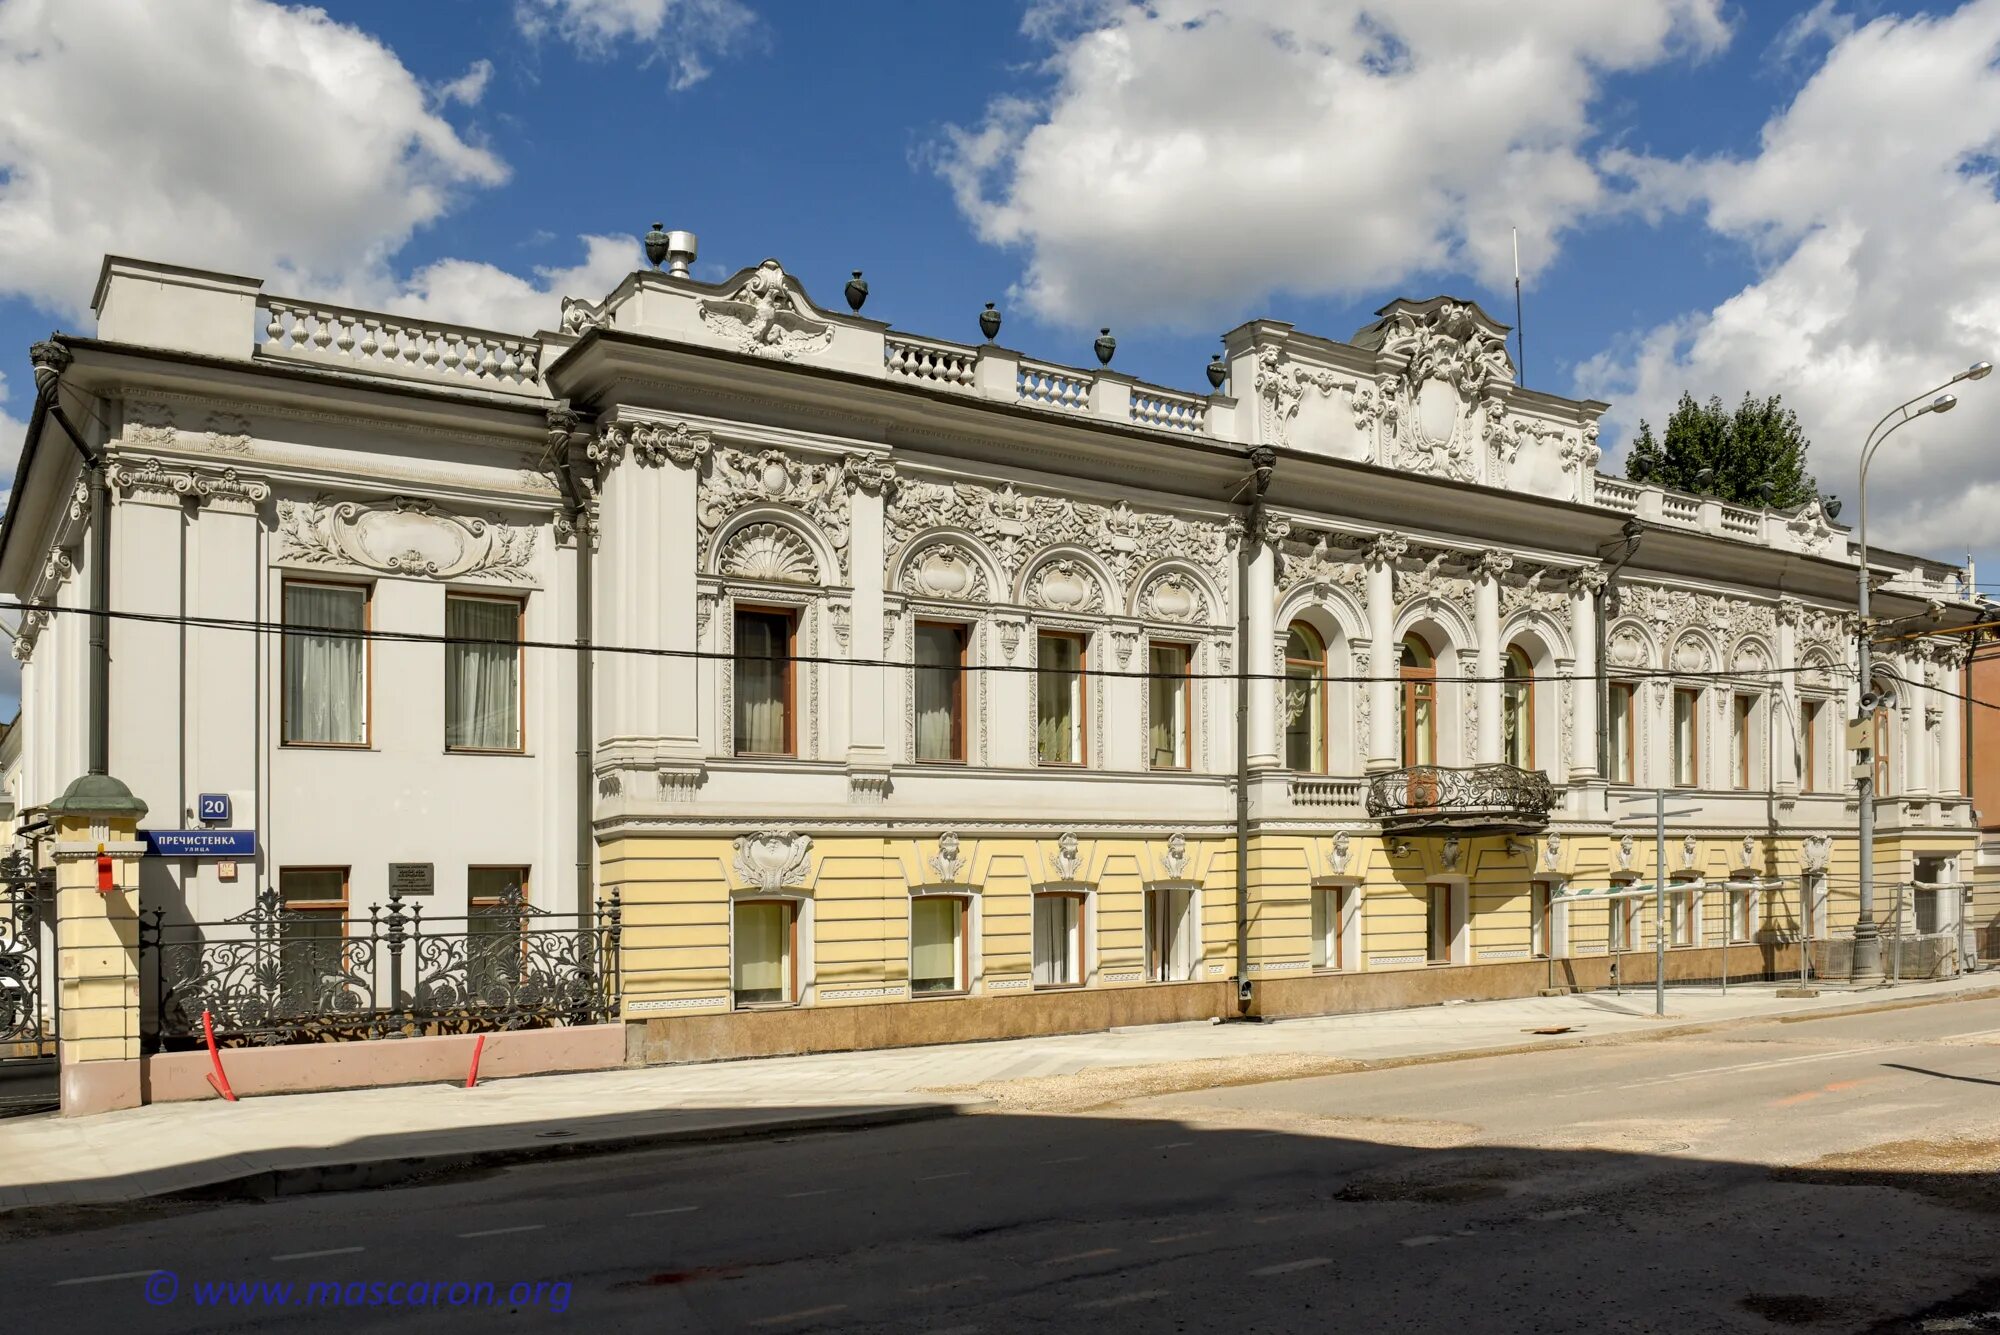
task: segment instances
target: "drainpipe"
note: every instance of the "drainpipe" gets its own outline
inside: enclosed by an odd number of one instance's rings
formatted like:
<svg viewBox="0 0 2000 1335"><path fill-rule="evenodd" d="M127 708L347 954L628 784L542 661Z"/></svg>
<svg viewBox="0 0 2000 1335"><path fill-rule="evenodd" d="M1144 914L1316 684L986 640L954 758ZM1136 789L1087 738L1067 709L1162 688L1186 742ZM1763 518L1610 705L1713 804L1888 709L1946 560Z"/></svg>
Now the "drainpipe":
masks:
<svg viewBox="0 0 2000 1335"><path fill-rule="evenodd" d="M1236 786L1235 797L1236 890L1236 973L1239 1013L1247 1014L1252 993L1248 969L1249 921L1249 732L1250 646L1249 583L1252 544L1259 542L1264 520L1264 499L1276 461L1275 450L1265 445L1250 449L1251 477L1246 481L1251 493L1246 514L1245 528L1237 547L1236 579L1237 647L1235 675Z"/></svg>
<svg viewBox="0 0 2000 1335"><path fill-rule="evenodd" d="M548 409L547 464L552 467L569 509L576 539L575 634L575 808L576 910L579 929L589 928L594 886L594 846L591 792L592 785L594 662L590 643L593 632L593 550L595 535L587 494L591 484L578 477L570 446L573 436L581 427L581 419L563 400Z"/></svg>
<svg viewBox="0 0 2000 1335"><path fill-rule="evenodd" d="M87 739L89 775L108 775L108 702L109 686L108 613L110 597L110 496L104 456L89 446L70 421L58 398L59 380L73 358L69 350L53 339L35 343L29 351L37 393L48 415L56 421L83 459L90 496L91 566L91 601Z"/></svg>

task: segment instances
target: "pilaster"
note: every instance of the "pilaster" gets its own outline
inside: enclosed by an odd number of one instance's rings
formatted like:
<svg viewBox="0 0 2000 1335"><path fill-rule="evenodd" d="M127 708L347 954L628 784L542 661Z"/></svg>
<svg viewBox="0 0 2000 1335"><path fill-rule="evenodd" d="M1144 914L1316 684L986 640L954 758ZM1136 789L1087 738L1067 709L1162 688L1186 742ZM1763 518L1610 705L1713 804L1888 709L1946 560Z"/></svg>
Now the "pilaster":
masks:
<svg viewBox="0 0 2000 1335"><path fill-rule="evenodd" d="M1248 535L1250 546L1245 596L1247 600L1248 643L1237 648L1244 657L1244 670L1252 677L1248 684L1248 757L1251 768L1274 768L1277 764L1276 698L1282 682L1256 679L1257 674L1271 674L1273 667L1270 647L1274 636L1276 547L1290 531L1288 522L1266 516L1258 532Z"/></svg>
<svg viewBox="0 0 2000 1335"><path fill-rule="evenodd" d="M1370 653L1370 674L1366 686L1369 702L1369 735L1364 767L1370 772L1396 768L1400 762L1400 747L1397 730L1398 657L1394 634L1394 567L1409 545L1401 534L1387 533L1378 536L1366 551L1366 584Z"/></svg>
<svg viewBox="0 0 2000 1335"><path fill-rule="evenodd" d="M1606 581L1602 569L1593 567L1579 573L1571 588L1571 636L1573 653L1571 703L1572 746L1569 776L1570 783L1593 782L1600 777L1597 747L1599 689L1596 644L1599 596Z"/></svg>

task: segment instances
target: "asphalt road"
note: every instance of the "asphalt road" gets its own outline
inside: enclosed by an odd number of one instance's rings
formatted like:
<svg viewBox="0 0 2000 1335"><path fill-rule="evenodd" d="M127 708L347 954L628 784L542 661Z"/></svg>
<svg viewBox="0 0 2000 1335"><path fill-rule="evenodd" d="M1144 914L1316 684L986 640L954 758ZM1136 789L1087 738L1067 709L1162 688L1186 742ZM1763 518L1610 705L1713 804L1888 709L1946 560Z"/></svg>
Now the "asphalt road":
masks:
<svg viewBox="0 0 2000 1335"><path fill-rule="evenodd" d="M501 1324L657 1331L1173 1331L1724 1332L1975 1329L2000 1263L2000 1002L1986 1000L1604 1048L1573 1049L1176 1095L1087 1116L986 1115L895 1128L573 1161L407 1188L215 1207L158 1209L7 1243L0 1256L8 1329L125 1331L360 1327L477 1330ZM329 1303L430 1295L393 1284L443 1285L437 1304L387 1309ZM493 1305L452 1306L452 1284L492 1285ZM295 1285L223 1296L204 1285ZM1921 1315L1963 1294L1945 1322Z"/></svg>

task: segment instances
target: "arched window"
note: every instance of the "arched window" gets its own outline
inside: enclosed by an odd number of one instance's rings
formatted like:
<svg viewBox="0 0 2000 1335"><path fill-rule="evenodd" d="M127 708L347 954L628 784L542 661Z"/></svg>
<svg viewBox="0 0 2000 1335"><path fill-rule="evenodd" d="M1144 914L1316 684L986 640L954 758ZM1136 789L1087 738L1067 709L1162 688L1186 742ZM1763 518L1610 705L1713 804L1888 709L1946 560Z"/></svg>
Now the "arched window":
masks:
<svg viewBox="0 0 2000 1335"><path fill-rule="evenodd" d="M1403 639L1401 650L1401 689L1399 707L1402 741L1402 762L1404 766L1436 765L1436 666L1433 651L1422 637L1413 633Z"/></svg>
<svg viewBox="0 0 2000 1335"><path fill-rule="evenodd" d="M1524 770L1535 768L1534 743L1535 724L1533 668L1527 655L1519 646L1509 646L1503 663L1502 704L1503 760L1508 764Z"/></svg>
<svg viewBox="0 0 2000 1335"><path fill-rule="evenodd" d="M1294 771L1324 773L1327 767L1326 744L1326 655L1324 641L1312 627L1303 622L1294 622L1289 628L1286 647L1285 690L1282 700L1286 766Z"/></svg>

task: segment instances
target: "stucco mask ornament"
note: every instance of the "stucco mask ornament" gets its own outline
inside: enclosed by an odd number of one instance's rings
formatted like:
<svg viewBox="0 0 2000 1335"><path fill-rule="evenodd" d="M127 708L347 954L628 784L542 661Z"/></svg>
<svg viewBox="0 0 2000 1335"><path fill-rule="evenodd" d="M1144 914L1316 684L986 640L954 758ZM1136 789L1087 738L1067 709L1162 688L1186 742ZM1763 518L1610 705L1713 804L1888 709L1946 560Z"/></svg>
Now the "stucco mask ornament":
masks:
<svg viewBox="0 0 2000 1335"><path fill-rule="evenodd" d="M763 892L775 892L785 887L804 884L809 878L812 840L809 836L787 830L759 832L737 838L733 843L735 871L742 882Z"/></svg>
<svg viewBox="0 0 2000 1335"><path fill-rule="evenodd" d="M1454 835L1446 838L1442 847L1442 864L1445 869L1452 870L1457 867L1462 853L1462 846L1460 838Z"/></svg>
<svg viewBox="0 0 2000 1335"><path fill-rule="evenodd" d="M1551 832L1547 837L1544 849L1546 866L1550 869L1556 868L1559 864L1561 853L1561 834L1556 832Z"/></svg>
<svg viewBox="0 0 2000 1335"><path fill-rule="evenodd" d="M1698 847L1696 837L1690 834L1684 837L1683 844L1683 865L1692 869L1696 862Z"/></svg>
<svg viewBox="0 0 2000 1335"><path fill-rule="evenodd" d="M1755 854L1755 839L1747 834L1742 841L1742 866L1746 868L1754 868L1757 864Z"/></svg>
<svg viewBox="0 0 2000 1335"><path fill-rule="evenodd" d="M1053 861L1058 880L1075 880L1082 866L1079 850L1079 841L1075 832L1064 832L1057 841L1057 855Z"/></svg>
<svg viewBox="0 0 2000 1335"><path fill-rule="evenodd" d="M757 355L788 359L826 349L833 340L833 325L810 317L807 306L790 290L790 281L775 258L766 260L727 298L704 298L697 307L703 324L729 342Z"/></svg>
<svg viewBox="0 0 2000 1335"><path fill-rule="evenodd" d="M1629 870L1632 865L1635 849L1635 837L1629 833L1621 836L1618 852L1620 870Z"/></svg>
<svg viewBox="0 0 2000 1335"><path fill-rule="evenodd" d="M937 852L929 861L930 868L939 883L949 884L958 882L965 868L965 860L959 857L960 841L955 832L947 831L940 836Z"/></svg>
<svg viewBox="0 0 2000 1335"><path fill-rule="evenodd" d="M1329 859L1331 870L1336 874L1346 872L1351 852L1351 836L1345 832L1339 832L1334 837Z"/></svg>
<svg viewBox="0 0 2000 1335"><path fill-rule="evenodd" d="M1823 871L1827 866L1830 858L1831 840L1827 835L1810 835L1804 839L1801 850L1801 866L1803 870L1813 872Z"/></svg>
<svg viewBox="0 0 2000 1335"><path fill-rule="evenodd" d="M1165 853L1162 859L1162 866L1167 879L1181 879L1185 876L1189 863L1186 840L1183 834L1176 832L1169 837Z"/></svg>

